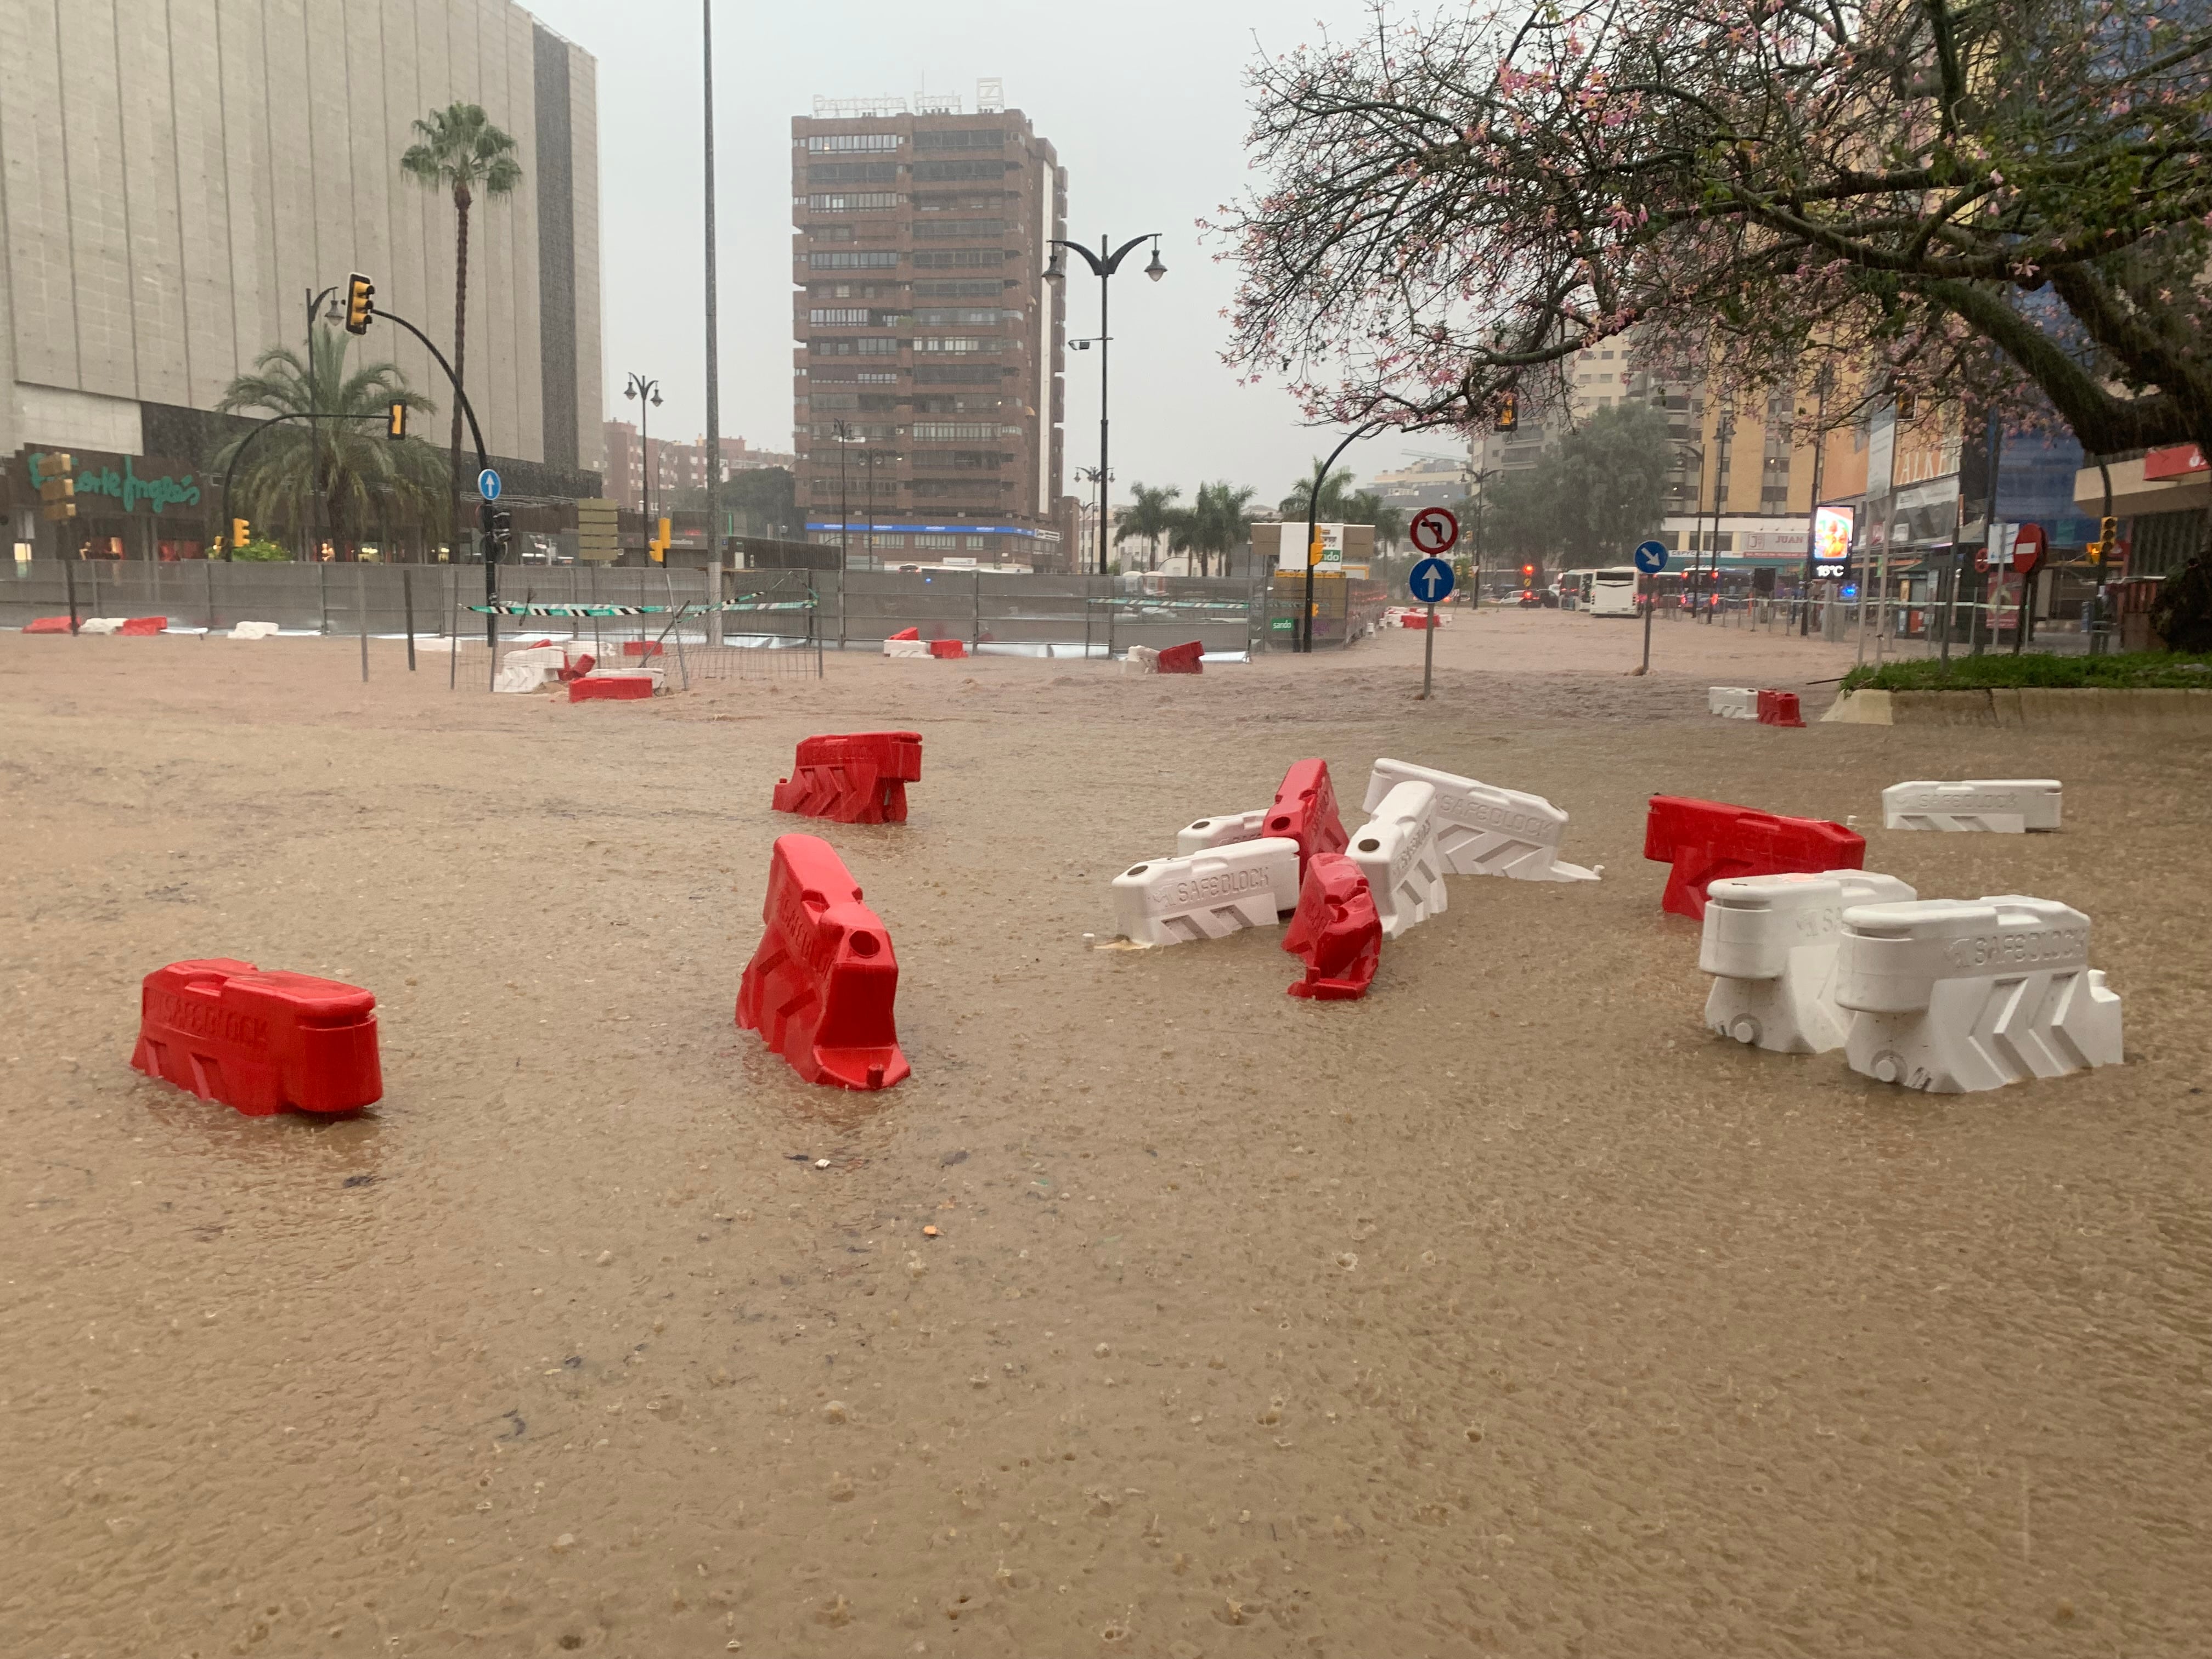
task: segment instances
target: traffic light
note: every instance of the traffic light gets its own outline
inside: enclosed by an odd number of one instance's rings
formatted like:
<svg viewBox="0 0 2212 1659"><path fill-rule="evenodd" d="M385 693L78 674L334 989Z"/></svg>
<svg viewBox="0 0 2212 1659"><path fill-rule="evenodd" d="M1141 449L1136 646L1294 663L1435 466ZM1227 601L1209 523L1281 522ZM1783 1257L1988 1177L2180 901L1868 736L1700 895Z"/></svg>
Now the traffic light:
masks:
<svg viewBox="0 0 2212 1659"><path fill-rule="evenodd" d="M491 540L503 549L512 538L512 514L506 509L495 507L486 516L486 527Z"/></svg>
<svg viewBox="0 0 2212 1659"><path fill-rule="evenodd" d="M2102 563L2115 557L2118 551L2118 518L2107 516L2100 520L2100 533L2098 540L2091 544L2086 550L2089 562L2094 565Z"/></svg>
<svg viewBox="0 0 2212 1659"><path fill-rule="evenodd" d="M665 562L665 555L672 541L671 521L667 517L659 518L657 534L648 545L650 557L656 562Z"/></svg>
<svg viewBox="0 0 2212 1659"><path fill-rule="evenodd" d="M231 544L234 549L242 549L247 545L251 538L249 520L243 518L234 518L231 521Z"/></svg>
<svg viewBox="0 0 2212 1659"><path fill-rule="evenodd" d="M1517 392L1509 391L1502 395L1498 410L1495 429L1499 434L1512 434L1517 430Z"/></svg>
<svg viewBox="0 0 2212 1659"><path fill-rule="evenodd" d="M1323 538L1317 528L1309 548L1308 563L1310 567L1318 567L1322 562L1325 549Z"/></svg>
<svg viewBox="0 0 2212 1659"><path fill-rule="evenodd" d="M74 458L69 454L48 453L38 458L41 477L40 489L45 519L58 523L78 516L75 499Z"/></svg>
<svg viewBox="0 0 2212 1659"><path fill-rule="evenodd" d="M357 336L365 334L374 313L373 300L375 287L368 276L356 272L350 275L348 284L345 324L348 331Z"/></svg>
<svg viewBox="0 0 2212 1659"><path fill-rule="evenodd" d="M406 435L407 405L402 402L393 401L388 406L387 439L393 441L403 440Z"/></svg>

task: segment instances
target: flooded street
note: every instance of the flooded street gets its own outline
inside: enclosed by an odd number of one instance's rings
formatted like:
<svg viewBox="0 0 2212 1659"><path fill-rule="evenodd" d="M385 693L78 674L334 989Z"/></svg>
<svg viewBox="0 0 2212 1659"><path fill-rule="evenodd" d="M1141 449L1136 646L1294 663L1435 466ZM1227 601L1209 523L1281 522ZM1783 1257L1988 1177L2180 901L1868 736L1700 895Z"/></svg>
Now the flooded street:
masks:
<svg viewBox="0 0 2212 1659"><path fill-rule="evenodd" d="M2206 1024L2212 759L2201 738L1735 723L1703 714L1708 682L1802 685L1849 665L1836 647L1672 624L1639 681L1627 623L1492 612L1439 635L1436 701L1418 703L1420 636L1160 681L1085 662L830 660L827 680L720 684L643 707L455 693L383 643L364 687L351 641L0 640L7 875L0 1481L0 1650L32 1659L295 1655L1231 1656L2194 1656L2212 1627L2212 1039ZM2128 1065L1984 1095L1923 1097L1707 1035L1695 925L1659 912L1665 870L1640 858L1645 797L1658 791L1857 822L1869 865L1936 897L2024 892L2076 905L2125 1010ZM1454 878L1447 913L1389 945L1365 1002L1301 1002L1276 929L1157 952L1109 950L1109 880L1198 817L1264 805L1291 761L1326 757L1350 826L1380 754L1542 793L1572 814L1562 856L1605 872L1583 886ZM131 1071L140 977L171 959L222 955L352 981L379 998L386 1097L352 1120L251 1119ZM878 1096L811 1089L732 1018L776 835L804 828L837 848L895 940L909 1082ZM847 828L776 816L768 799L805 734L884 726L924 734L908 823ZM1907 777L2061 777L2067 830L2034 837L1882 832L1879 790Z"/></svg>

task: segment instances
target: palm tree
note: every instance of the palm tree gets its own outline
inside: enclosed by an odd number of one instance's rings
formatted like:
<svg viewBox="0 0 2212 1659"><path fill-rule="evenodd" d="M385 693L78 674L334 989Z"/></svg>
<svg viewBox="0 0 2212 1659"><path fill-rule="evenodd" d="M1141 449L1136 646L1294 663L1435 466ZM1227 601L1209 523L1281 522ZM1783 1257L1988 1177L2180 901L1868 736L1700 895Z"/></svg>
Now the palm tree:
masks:
<svg viewBox="0 0 2212 1659"><path fill-rule="evenodd" d="M1158 562L1158 541L1168 532L1174 503L1181 495L1179 486L1155 489L1139 483L1133 485L1133 503L1125 512L1113 535L1116 548L1126 540L1141 538L1146 541L1154 565Z"/></svg>
<svg viewBox="0 0 2212 1659"><path fill-rule="evenodd" d="M387 521L393 509L428 532L441 527L453 492L447 461L431 446L416 439L390 440L383 429L392 403L427 412L434 405L410 389L395 364L370 362L347 372L348 335L331 326L313 331L311 366L289 347L271 348L257 359L253 372L232 380L217 407L222 412L263 416L316 415L313 422L283 422L254 438L234 483L234 507L258 526L305 523L301 504L312 495L323 504L323 519L336 541L350 551L370 525ZM252 434L242 434L218 447L209 470L221 475Z"/></svg>
<svg viewBox="0 0 2212 1659"><path fill-rule="evenodd" d="M453 362L454 380L461 386L465 385L465 301L471 208L478 188L489 201L511 193L521 180L514 138L492 125L479 106L456 102L412 123L419 139L399 159L400 168L431 190L450 188L457 215L456 295ZM456 396L451 420L450 459L455 521L458 525L461 467L462 413Z"/></svg>
<svg viewBox="0 0 2212 1659"><path fill-rule="evenodd" d="M1222 561L1222 573L1226 575L1232 550L1245 541L1249 534L1246 509L1256 492L1252 488L1235 486L1225 481L1200 486L1195 511L1195 546L1199 555L1200 576L1207 574L1207 556L1218 553Z"/></svg>
<svg viewBox="0 0 2212 1659"><path fill-rule="evenodd" d="M1345 516L1352 495L1355 475L1347 470L1331 473L1322 484L1315 516L1316 522L1352 522ZM1291 493L1282 500L1279 506L1285 521L1306 517L1312 483L1310 473L1295 484ZM1322 465L1321 458L1315 457L1312 471L1318 471Z"/></svg>

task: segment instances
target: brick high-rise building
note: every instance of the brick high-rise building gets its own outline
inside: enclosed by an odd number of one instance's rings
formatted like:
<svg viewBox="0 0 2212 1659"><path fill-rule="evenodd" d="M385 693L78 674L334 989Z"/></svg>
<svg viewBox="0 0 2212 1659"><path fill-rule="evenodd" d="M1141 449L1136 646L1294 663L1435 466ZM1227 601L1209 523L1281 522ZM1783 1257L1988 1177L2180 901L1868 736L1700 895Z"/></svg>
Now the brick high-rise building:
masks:
<svg viewBox="0 0 2212 1659"><path fill-rule="evenodd" d="M1022 112L999 108L986 82L972 115L945 99L816 100L814 116L793 118L795 436L798 500L812 541L835 543L892 562L971 557L981 562L1059 568L1066 561L1055 509L1061 495L1062 299L1043 276L1052 239L1065 235L1066 173Z"/></svg>

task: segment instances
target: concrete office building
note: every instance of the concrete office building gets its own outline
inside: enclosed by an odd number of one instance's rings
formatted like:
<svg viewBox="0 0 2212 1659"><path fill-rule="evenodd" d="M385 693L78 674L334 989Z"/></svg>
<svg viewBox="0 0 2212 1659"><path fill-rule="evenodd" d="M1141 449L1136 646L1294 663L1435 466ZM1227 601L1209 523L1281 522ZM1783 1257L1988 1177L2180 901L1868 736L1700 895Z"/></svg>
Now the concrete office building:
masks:
<svg viewBox="0 0 2212 1659"><path fill-rule="evenodd" d="M885 562L937 562L950 557L1050 569L1062 565L1068 516L1061 503L1062 295L1043 278L1052 239L1065 236L1066 173L1025 116L1001 106L994 83L981 83L973 114L954 99L816 100L814 115L793 120L795 441L799 501L812 541L872 548Z"/></svg>
<svg viewBox="0 0 2212 1659"><path fill-rule="evenodd" d="M47 555L57 544L36 509L31 456L58 449L118 489L79 493L81 526L94 553L134 557L194 556L216 534L216 486L201 471L232 423L210 413L228 382L273 344L304 349L306 296L361 270L376 282L377 301L449 346L453 330L454 210L449 193L428 190L398 168L415 118L455 101L477 103L516 143L523 183L510 197L477 203L471 218L466 371L471 398L514 498L597 495L603 442L595 60L504 0L7 0L0 8L0 449L14 537ZM416 426L443 445L449 389L424 350L395 328L374 327L356 351L398 363L441 414Z"/></svg>

